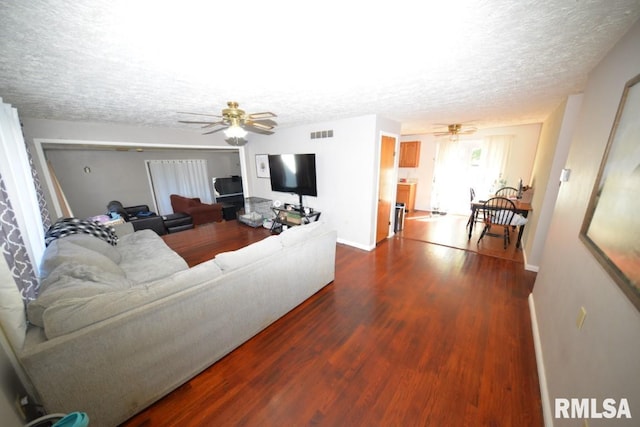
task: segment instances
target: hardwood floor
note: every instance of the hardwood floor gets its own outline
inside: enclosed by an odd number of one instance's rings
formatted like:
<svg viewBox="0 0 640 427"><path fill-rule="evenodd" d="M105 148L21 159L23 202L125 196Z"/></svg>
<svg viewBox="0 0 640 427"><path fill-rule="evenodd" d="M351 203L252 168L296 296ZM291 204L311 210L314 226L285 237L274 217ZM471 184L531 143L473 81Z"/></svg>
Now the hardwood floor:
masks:
<svg viewBox="0 0 640 427"><path fill-rule="evenodd" d="M151 407L129 420L126 426L453 426L543 426L542 413L527 299L536 274L524 271L522 263L404 237L400 233L369 252L342 245L337 247L336 280L252 339ZM265 237L264 231L229 222L166 236L165 240L192 263L202 259L217 245L209 239L216 238L230 246L231 234L245 241Z"/></svg>
<svg viewBox="0 0 640 427"><path fill-rule="evenodd" d="M190 267L215 257L218 253L240 249L241 248L271 235L270 231L262 227L255 228L247 226L234 220L220 223L211 223L198 226L193 229L171 234L164 235L163 240L174 250L184 258Z"/></svg>
<svg viewBox="0 0 640 427"><path fill-rule="evenodd" d="M474 252L524 263L523 252L521 248L516 248L517 230L511 232L511 244L504 250L502 238L485 236L479 244L478 241L483 227L482 223L476 223L473 229L471 240L469 239L466 225L468 221L468 215L457 215L453 214L439 215L424 211L415 211L407 214L405 222L405 229L398 234L403 238L419 240Z"/></svg>

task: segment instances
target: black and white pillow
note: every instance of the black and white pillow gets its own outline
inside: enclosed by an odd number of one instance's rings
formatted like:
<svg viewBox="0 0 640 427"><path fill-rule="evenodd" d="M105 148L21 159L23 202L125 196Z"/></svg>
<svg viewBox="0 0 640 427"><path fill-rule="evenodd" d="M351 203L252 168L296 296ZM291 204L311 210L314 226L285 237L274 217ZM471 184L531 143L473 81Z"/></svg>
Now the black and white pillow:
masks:
<svg viewBox="0 0 640 427"><path fill-rule="evenodd" d="M45 234L45 245L47 246L53 241L59 238L74 234L81 233L89 234L104 240L108 243L115 246L117 244L118 238L114 228L97 222L75 218L63 218L54 223Z"/></svg>

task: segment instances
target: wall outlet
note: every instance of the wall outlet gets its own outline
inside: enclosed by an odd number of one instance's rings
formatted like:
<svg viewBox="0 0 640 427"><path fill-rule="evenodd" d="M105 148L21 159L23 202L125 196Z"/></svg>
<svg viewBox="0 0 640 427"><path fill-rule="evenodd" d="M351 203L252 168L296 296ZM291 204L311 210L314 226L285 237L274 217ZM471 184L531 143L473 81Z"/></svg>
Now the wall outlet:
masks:
<svg viewBox="0 0 640 427"><path fill-rule="evenodd" d="M582 306L579 311L579 313L576 321L576 325L578 329L581 329L583 325L587 314L586 310L584 306Z"/></svg>

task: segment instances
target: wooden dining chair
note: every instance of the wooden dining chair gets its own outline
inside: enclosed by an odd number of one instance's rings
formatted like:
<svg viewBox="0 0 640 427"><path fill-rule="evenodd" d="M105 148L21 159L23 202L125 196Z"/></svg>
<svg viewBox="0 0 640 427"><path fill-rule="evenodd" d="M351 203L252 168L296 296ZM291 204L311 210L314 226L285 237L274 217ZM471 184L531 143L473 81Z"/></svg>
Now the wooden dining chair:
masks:
<svg viewBox="0 0 640 427"><path fill-rule="evenodd" d="M475 197L475 191L473 187L470 187L470 201L471 203L474 201ZM471 225L474 220L475 222L475 216L473 217L470 215L469 219L466 225L467 228ZM473 211L472 212L473 214Z"/></svg>
<svg viewBox="0 0 640 427"><path fill-rule="evenodd" d="M502 237L504 241L504 249L506 249L510 242L510 231L513 219L516 213L516 208L514 202L504 197L493 197L485 202L480 209L484 216L484 227L477 243L479 245L481 240L486 236L498 237ZM495 229L502 229L501 233Z"/></svg>
<svg viewBox="0 0 640 427"><path fill-rule="evenodd" d="M472 209L473 218L470 214L470 216L466 226L467 229L470 225L471 227L472 222L483 222L484 219L483 214L480 209L476 209L474 214ZM470 204L471 202L472 204L476 197L475 189L472 187L470 187Z"/></svg>
<svg viewBox="0 0 640 427"><path fill-rule="evenodd" d="M513 187L503 187L501 188L495 192L495 196L499 196L508 198L511 197L517 197L518 193L518 189L517 189Z"/></svg>

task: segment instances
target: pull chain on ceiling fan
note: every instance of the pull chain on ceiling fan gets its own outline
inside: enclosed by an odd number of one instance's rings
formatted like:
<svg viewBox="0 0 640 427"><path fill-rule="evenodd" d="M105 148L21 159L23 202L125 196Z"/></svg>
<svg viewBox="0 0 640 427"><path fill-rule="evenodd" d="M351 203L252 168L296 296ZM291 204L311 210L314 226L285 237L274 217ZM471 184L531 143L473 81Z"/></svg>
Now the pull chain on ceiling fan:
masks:
<svg viewBox="0 0 640 427"><path fill-rule="evenodd" d="M244 145L248 142L246 138L248 132L269 135L274 133L273 129L278 125L272 118L278 117L273 112L264 112L247 114L244 110L240 109L238 102L233 101L229 101L226 108L222 110L222 115L182 112L178 114L188 114L218 118L220 120L204 121L179 120L180 123L197 124L203 125L201 129L211 129L203 133L203 135L212 134L223 130L226 136L225 140L229 145L240 146Z"/></svg>

